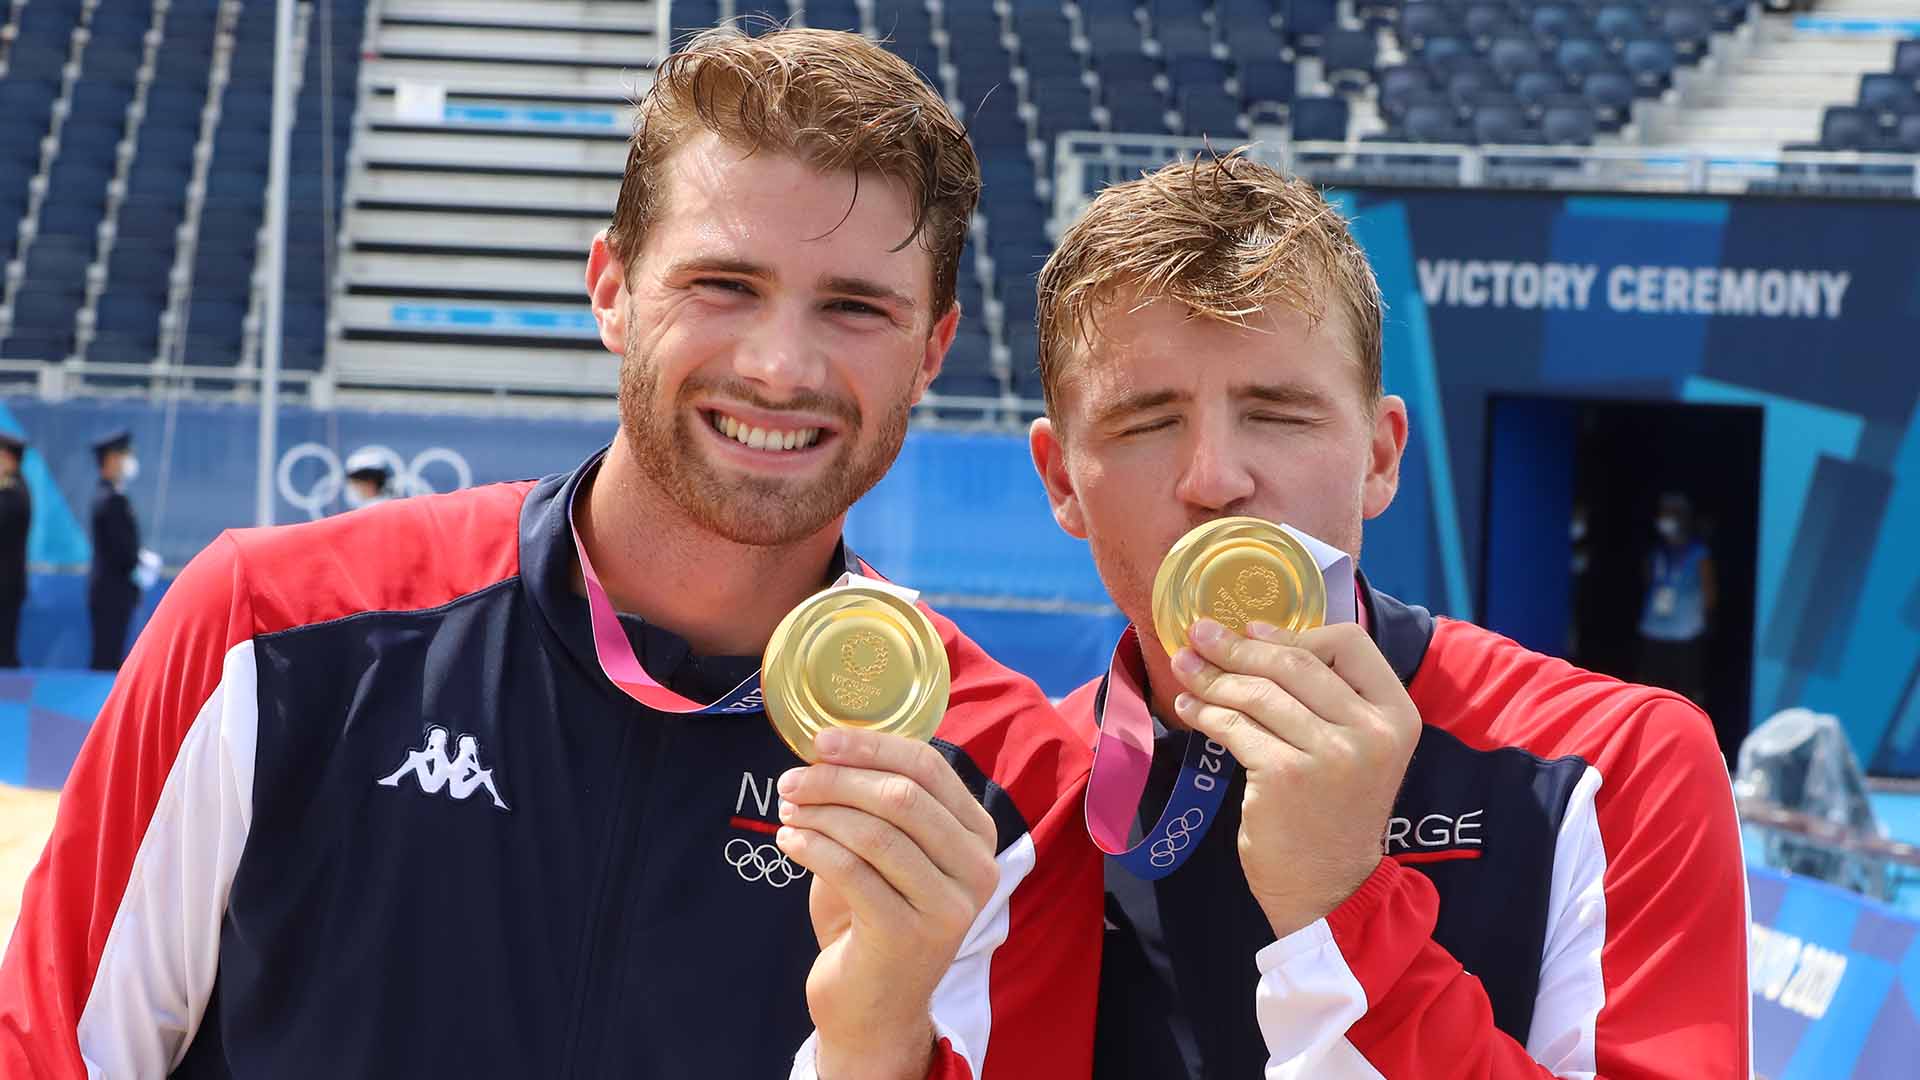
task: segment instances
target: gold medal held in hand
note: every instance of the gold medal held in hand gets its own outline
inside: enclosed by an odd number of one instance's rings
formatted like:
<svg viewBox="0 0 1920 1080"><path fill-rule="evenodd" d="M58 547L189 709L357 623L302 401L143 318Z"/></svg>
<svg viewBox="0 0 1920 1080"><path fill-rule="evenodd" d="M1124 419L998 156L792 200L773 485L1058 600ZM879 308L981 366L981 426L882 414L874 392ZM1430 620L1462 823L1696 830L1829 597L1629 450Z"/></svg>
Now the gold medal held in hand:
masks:
<svg viewBox="0 0 1920 1080"><path fill-rule="evenodd" d="M764 654L762 680L766 711L779 736L804 760L815 761L814 737L830 726L889 732L924 741L931 738L947 708L951 674L945 648L931 620L912 604L890 592L868 585L850 584L822 590L793 609L774 630Z"/></svg>
<svg viewBox="0 0 1920 1080"><path fill-rule="evenodd" d="M1215 520L1193 529L1173 545L1157 572L1151 597L1156 634L1169 656L1188 644L1188 630L1199 618L1210 618L1235 632L1243 632L1248 623L1258 621L1296 632L1317 627L1325 622L1327 602L1325 580L1310 552L1286 531L1263 519L1241 516Z"/></svg>

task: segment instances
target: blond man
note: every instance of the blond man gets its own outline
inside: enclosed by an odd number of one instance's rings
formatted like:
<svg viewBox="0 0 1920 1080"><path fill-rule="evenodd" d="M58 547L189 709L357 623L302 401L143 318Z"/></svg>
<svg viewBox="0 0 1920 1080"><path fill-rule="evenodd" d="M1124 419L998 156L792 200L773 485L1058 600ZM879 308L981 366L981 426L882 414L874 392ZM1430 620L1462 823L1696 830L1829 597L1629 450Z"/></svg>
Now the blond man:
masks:
<svg viewBox="0 0 1920 1080"><path fill-rule="evenodd" d="M874 732L823 733L818 764L801 769L760 712L759 656L778 620L807 595L864 566L841 542L843 516L899 453L909 409L938 371L956 328L955 269L980 182L962 127L906 63L855 35L792 30L755 39L724 30L703 35L663 64L641 112L612 228L592 245L586 283L605 346L620 358L619 423L610 446L565 475L385 504L300 527L226 534L184 571L139 643L79 756L0 976L0 1075L27 1077L760 1077L1085 1076L1098 934L1098 865L1078 827L1077 787L1087 753L1032 684L1000 667L934 615L952 670L952 698L932 746Z"/></svg>
<svg viewBox="0 0 1920 1080"><path fill-rule="evenodd" d="M1313 1078L1745 1077L1749 1053L1742 862L1729 783L1706 716L1679 696L1586 673L1464 622L1438 618L1371 589L1360 575L1352 599L1357 619L1294 636L1254 623L1244 637L1203 619L1179 652L1124 642L1115 666L1138 673L1159 735L1139 828L1154 828L1189 739L1210 740L1238 762L1215 817L1173 839L1185 864L1151 882L1110 863L1096 1072L1100 1075ZM1039 278L1040 364L1048 414L1030 429L1032 455L1061 528L1087 540L1108 590L1146 643L1156 642L1149 590L1162 555L1192 526L1241 513L1288 524L1358 560L1364 523L1392 502L1409 423L1404 403L1381 388L1382 304L1372 273L1341 218L1312 187L1239 156L1183 162L1103 192L1066 235ZM1098 679L1062 706L1089 737L1125 680Z"/></svg>

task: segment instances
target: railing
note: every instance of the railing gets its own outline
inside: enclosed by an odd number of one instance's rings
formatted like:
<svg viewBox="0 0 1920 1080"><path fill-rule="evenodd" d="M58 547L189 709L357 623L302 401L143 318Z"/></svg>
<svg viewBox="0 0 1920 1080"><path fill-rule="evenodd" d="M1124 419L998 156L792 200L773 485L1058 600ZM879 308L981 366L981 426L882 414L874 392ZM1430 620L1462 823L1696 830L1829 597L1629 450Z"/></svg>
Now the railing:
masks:
<svg viewBox="0 0 1920 1080"><path fill-rule="evenodd" d="M1857 888L1884 901L1899 901L1905 889L1920 886L1920 846L1875 835L1842 823L1794 811L1765 799L1738 797L1736 802L1741 823L1766 833L1768 853L1785 859L1788 864L1777 869L1806 870L1794 865L1810 849L1823 853L1815 858L1822 876L1837 874L1842 880L1834 882Z"/></svg>
<svg viewBox="0 0 1920 1080"><path fill-rule="evenodd" d="M1740 194L1773 188L1797 193L1920 199L1920 154L1790 151L1748 153L1693 147L1568 147L1461 145L1372 141L1293 141L1282 138L1252 143L1248 151L1254 158L1321 183L1591 190L1694 194ZM1056 138L1054 200L1055 222L1071 222L1101 188L1179 158L1226 146L1196 138L1068 132Z"/></svg>

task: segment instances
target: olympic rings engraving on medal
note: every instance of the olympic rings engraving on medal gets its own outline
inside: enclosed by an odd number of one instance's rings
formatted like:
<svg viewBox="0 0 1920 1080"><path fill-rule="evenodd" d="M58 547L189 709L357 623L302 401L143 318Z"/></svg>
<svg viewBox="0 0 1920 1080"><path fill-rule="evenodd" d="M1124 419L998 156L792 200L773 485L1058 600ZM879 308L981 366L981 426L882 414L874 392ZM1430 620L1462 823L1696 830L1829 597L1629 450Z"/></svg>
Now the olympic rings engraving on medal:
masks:
<svg viewBox="0 0 1920 1080"><path fill-rule="evenodd" d="M344 491L345 469L342 461L366 452L378 457L393 472L393 494L402 497L463 489L473 485L472 468L461 453L446 447L429 447L409 459L388 447L374 443L342 456L323 443L305 442L290 448L281 457L275 474L280 497L315 521L324 516ZM296 469L306 461L317 462L320 472L303 487L296 483ZM450 474L451 484L442 488L428 478L429 468L438 465Z"/></svg>
<svg viewBox="0 0 1920 1080"><path fill-rule="evenodd" d="M1230 593L1225 587L1219 589L1213 607L1213 616L1232 629L1238 630L1274 604L1281 596L1282 588L1279 576L1271 569L1261 565L1240 570Z"/></svg>
<svg viewBox="0 0 1920 1080"><path fill-rule="evenodd" d="M874 679L889 666L890 654L884 638L870 630L860 630L850 636L841 646L842 673L836 673L831 680L835 696L843 706L852 709L866 709L878 697L880 690ZM862 663L862 651L866 659Z"/></svg>
<svg viewBox="0 0 1920 1080"><path fill-rule="evenodd" d="M793 863L773 844L756 844L741 838L733 838L724 848L724 857L745 882L764 881L775 888L782 888L807 875L806 869Z"/></svg>
<svg viewBox="0 0 1920 1080"><path fill-rule="evenodd" d="M1149 850L1149 860L1154 867L1166 867L1174 862L1177 854L1188 846L1194 834L1205 822L1205 815L1198 807L1191 808L1167 823L1165 835L1155 840Z"/></svg>

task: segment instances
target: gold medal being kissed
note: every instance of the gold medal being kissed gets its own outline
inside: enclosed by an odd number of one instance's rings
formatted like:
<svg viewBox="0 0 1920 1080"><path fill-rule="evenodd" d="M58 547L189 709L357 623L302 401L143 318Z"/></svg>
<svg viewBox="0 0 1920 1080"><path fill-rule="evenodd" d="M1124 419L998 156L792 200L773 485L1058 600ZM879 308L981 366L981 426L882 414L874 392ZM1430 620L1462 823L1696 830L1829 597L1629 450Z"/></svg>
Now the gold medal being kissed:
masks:
<svg viewBox="0 0 1920 1080"><path fill-rule="evenodd" d="M1327 603L1325 580L1309 550L1286 531L1265 520L1245 516L1220 519L1195 528L1174 544L1157 571L1152 594L1153 617L1159 641L1170 656L1188 644L1188 629L1200 618L1210 618L1235 632L1243 632L1248 623L1258 621L1294 632L1317 627L1325 623Z"/></svg>
<svg viewBox="0 0 1920 1080"><path fill-rule="evenodd" d="M820 731L833 726L895 733L924 742L931 738L947 708L951 674L945 648L932 621L910 602L872 585L846 584L821 591L794 608L775 629L764 653L762 679L767 715L782 739L802 760L815 761L814 739Z"/></svg>

